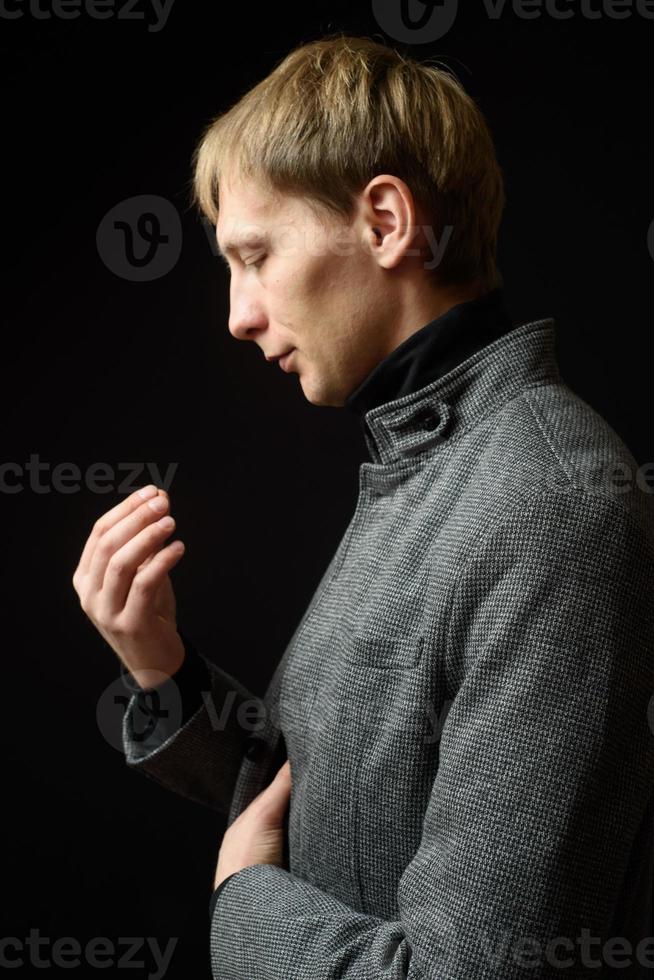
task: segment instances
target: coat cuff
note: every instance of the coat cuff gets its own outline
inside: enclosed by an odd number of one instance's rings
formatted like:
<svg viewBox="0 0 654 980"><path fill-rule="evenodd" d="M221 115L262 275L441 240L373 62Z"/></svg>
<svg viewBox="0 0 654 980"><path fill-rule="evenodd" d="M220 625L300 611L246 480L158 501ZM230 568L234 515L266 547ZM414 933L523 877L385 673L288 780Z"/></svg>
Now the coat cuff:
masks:
<svg viewBox="0 0 654 980"><path fill-rule="evenodd" d="M356 911L311 883L275 864L257 864L243 868L232 875L233 882L216 904L210 928L211 974L221 980L305 980L309 977L333 978L344 975L343 963L350 962L352 977L386 977L390 980L406 979L411 952L400 921L384 921L376 916Z"/></svg>
<svg viewBox="0 0 654 980"><path fill-rule="evenodd" d="M212 683L207 664L187 635L178 629L185 648L185 657L179 669L165 681L151 688L135 690L135 710L128 715L128 732L133 740L140 743L144 749L151 751L157 748L189 720L203 704L203 692L212 690ZM137 734L133 731L134 713L145 730ZM121 664L121 674L129 677L128 669Z"/></svg>

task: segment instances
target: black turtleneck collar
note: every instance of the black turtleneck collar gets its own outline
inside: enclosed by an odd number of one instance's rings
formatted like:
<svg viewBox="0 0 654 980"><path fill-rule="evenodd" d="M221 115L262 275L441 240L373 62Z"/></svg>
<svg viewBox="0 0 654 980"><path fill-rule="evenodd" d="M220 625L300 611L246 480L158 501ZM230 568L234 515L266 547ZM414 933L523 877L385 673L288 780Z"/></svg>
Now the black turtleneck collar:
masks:
<svg viewBox="0 0 654 980"><path fill-rule="evenodd" d="M372 408L418 390L440 377L481 348L512 329L513 324L505 305L504 289L499 287L481 297L458 304L411 335L375 366L362 382L347 398L345 407L362 417Z"/></svg>

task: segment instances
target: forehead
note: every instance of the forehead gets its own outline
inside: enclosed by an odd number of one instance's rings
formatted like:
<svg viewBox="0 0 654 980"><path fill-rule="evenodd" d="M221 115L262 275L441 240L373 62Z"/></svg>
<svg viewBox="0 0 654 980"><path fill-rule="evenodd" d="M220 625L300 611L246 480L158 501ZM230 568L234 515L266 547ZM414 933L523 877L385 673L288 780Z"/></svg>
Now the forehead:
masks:
<svg viewBox="0 0 654 980"><path fill-rule="evenodd" d="M299 194L286 193L255 181L231 177L234 171L230 171L221 178L218 190L218 218L216 224L216 240L219 252L226 263L229 256L261 246L274 247L286 238L287 233L314 234L317 229L324 230L324 222Z"/></svg>
<svg viewBox="0 0 654 980"><path fill-rule="evenodd" d="M219 251L225 256L242 248L268 241L274 227L278 226L282 217L288 215L297 208L297 201L290 197L253 181L228 179L220 181L219 194L219 209L216 227L216 235Z"/></svg>

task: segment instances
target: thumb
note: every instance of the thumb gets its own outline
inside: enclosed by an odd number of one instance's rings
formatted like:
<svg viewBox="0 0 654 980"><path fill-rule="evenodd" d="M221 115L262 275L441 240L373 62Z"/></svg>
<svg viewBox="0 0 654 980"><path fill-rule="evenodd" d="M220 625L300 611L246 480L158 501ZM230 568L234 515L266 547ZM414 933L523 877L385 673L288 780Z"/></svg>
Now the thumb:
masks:
<svg viewBox="0 0 654 980"><path fill-rule="evenodd" d="M271 782L261 793L265 795L268 808L272 806L274 813L281 817L283 815L287 805L291 789L291 781L290 762L287 760L280 768Z"/></svg>
<svg viewBox="0 0 654 980"><path fill-rule="evenodd" d="M280 783L287 788L290 788L291 780L290 760L288 758L277 772L272 784Z"/></svg>

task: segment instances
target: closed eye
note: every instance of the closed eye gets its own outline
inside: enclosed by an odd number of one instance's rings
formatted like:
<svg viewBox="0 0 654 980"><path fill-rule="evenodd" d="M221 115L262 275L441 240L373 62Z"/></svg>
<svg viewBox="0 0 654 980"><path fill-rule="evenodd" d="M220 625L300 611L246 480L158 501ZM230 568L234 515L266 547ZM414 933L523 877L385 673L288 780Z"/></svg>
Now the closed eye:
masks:
<svg viewBox="0 0 654 980"><path fill-rule="evenodd" d="M259 259L253 262L246 263L246 267L253 267L257 269L261 267L267 256L264 255Z"/></svg>

